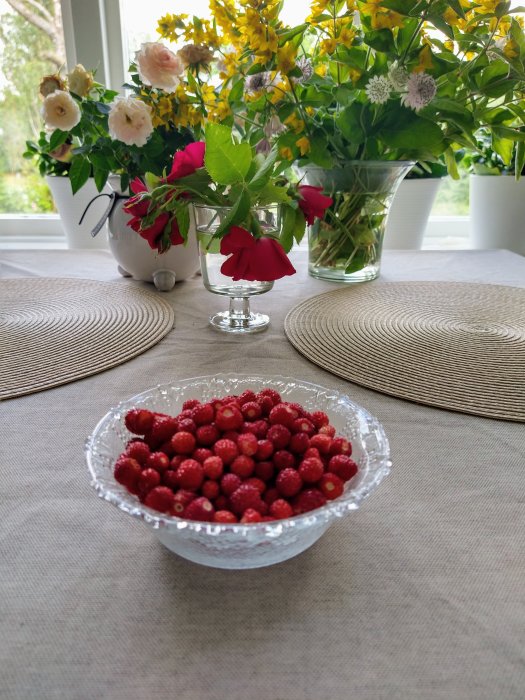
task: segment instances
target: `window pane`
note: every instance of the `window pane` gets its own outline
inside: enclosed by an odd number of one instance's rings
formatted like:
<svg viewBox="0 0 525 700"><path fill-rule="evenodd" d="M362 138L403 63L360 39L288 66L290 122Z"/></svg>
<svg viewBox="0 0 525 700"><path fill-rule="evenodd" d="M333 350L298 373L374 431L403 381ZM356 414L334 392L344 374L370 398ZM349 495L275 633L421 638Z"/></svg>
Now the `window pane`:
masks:
<svg viewBox="0 0 525 700"><path fill-rule="evenodd" d="M4 0L0 0L0 213L39 213L53 211L53 201L44 180L39 174L36 162L23 158L26 140L37 140L42 126L40 112L41 102L38 87L43 76L55 72L65 65L65 57L60 4L49 0L41 0L38 4L25 0L21 3L28 12L28 19L16 11Z"/></svg>

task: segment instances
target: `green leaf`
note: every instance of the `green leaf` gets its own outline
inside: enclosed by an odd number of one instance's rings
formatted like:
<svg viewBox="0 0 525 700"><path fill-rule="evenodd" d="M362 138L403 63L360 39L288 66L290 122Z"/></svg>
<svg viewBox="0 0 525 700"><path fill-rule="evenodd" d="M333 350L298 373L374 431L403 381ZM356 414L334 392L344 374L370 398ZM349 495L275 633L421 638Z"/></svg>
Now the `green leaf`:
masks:
<svg viewBox="0 0 525 700"><path fill-rule="evenodd" d="M279 241L287 254L292 249L294 240L294 234L296 215L296 210L289 206L283 206L282 211L282 224Z"/></svg>
<svg viewBox="0 0 525 700"><path fill-rule="evenodd" d="M257 169L254 175L248 184L248 189L253 193L260 192L269 182L273 172L278 153L277 148L274 146L262 164Z"/></svg>
<svg viewBox="0 0 525 700"><path fill-rule="evenodd" d="M523 170L525 166L525 142L518 142L516 146L515 172L516 179L520 179Z"/></svg>
<svg viewBox="0 0 525 700"><path fill-rule="evenodd" d="M214 233L214 238L220 238L229 231L232 226L239 225L245 222L249 214L251 203L250 197L247 191L243 190L238 200L233 206L228 214Z"/></svg>
<svg viewBox="0 0 525 700"><path fill-rule="evenodd" d="M69 133L67 131L63 131L57 128L52 134L50 138L49 147L49 151L53 151L58 148L66 142L69 137Z"/></svg>
<svg viewBox="0 0 525 700"><path fill-rule="evenodd" d="M362 119L363 111L363 106L359 103L354 103L343 110L337 119L337 125L347 140L355 144L360 144L364 142L366 138L366 133L364 132Z"/></svg>
<svg viewBox="0 0 525 700"><path fill-rule="evenodd" d="M232 139L232 134L230 128L217 124L209 124L206 129L206 145L205 166L212 179L218 184L229 185L243 182L249 171L252 161L252 147L247 143L235 144Z"/></svg>
<svg viewBox="0 0 525 700"><path fill-rule="evenodd" d="M443 152L445 146L442 132L438 125L434 122L414 114L407 110L402 110L406 113L394 123L392 120L388 126L381 129L379 135L388 146L392 148L401 149L412 151L419 149L425 149L437 155Z"/></svg>
<svg viewBox="0 0 525 700"><path fill-rule="evenodd" d="M388 29L381 29L379 30L375 30L365 33L364 40L366 44L375 50L381 53L395 53L396 49L393 32Z"/></svg>
<svg viewBox="0 0 525 700"><path fill-rule="evenodd" d="M178 208L175 214L177 222L178 227L181 235L185 242L188 237L190 226L190 221L189 206L185 205Z"/></svg>
<svg viewBox="0 0 525 700"><path fill-rule="evenodd" d="M256 204L259 206L264 206L272 204L282 204L289 203L291 200L286 187L278 186L272 183L268 183L259 193L256 199Z"/></svg>
<svg viewBox="0 0 525 700"><path fill-rule="evenodd" d="M101 192L105 185L107 181L109 174L109 170L100 169L94 168L93 175L96 187L98 192Z"/></svg>
<svg viewBox="0 0 525 700"><path fill-rule="evenodd" d="M454 152L450 147L445 150L444 155L447 168L449 174L455 181L460 179Z"/></svg>
<svg viewBox="0 0 525 700"><path fill-rule="evenodd" d="M506 166L510 166L513 154L514 148L514 141L510 139L503 137L498 136L495 132L492 135L492 146L495 152L500 155L501 158Z"/></svg>
<svg viewBox="0 0 525 700"><path fill-rule="evenodd" d="M75 194L87 181L91 172L91 167L89 161L82 156L75 156L71 162L71 168L69 174L69 178L71 183L72 193Z"/></svg>

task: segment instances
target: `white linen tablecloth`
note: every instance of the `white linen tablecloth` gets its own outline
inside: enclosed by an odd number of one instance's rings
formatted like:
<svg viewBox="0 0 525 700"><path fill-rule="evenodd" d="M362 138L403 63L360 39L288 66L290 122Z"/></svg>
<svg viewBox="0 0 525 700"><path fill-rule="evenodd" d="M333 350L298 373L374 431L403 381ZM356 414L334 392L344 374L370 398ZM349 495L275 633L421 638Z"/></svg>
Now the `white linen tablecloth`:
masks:
<svg viewBox="0 0 525 700"><path fill-rule="evenodd" d="M154 348L120 367L63 387L0 403L0 699L5 700L133 700L137 699L212 700L516 700L525 698L525 426L474 417L412 404L355 386L323 371L296 353L285 337L282 324L287 311L304 298L335 287L306 276L304 253L294 255L299 274L278 282L270 293L253 300L253 308L270 312L272 327L262 334L240 338L218 334L206 324L209 313L225 307L225 300L204 291L200 277L179 284L162 297L174 305L177 327ZM179 558L164 548L146 526L97 498L90 484L83 453L84 440L110 406L153 385L175 378L238 370L286 374L342 390L382 420L392 445L393 471L361 509L334 524L318 543L296 558L266 569L231 572L202 567ZM385 252L381 282L399 280L456 280L525 286L525 258L503 251L429 252ZM0 277L35 276L83 277L137 285L118 276L111 254L97 251L0 251Z"/></svg>

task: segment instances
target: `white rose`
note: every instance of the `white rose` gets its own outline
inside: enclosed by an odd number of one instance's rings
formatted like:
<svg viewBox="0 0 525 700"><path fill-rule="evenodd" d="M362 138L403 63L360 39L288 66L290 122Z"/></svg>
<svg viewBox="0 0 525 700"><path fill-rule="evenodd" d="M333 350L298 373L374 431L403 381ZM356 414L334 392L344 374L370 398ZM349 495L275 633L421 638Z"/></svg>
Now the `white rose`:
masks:
<svg viewBox="0 0 525 700"><path fill-rule="evenodd" d="M181 58L172 52L162 44L154 42L149 42L141 44L141 49L135 55L135 61L137 66L140 79L147 85L172 93L180 82L180 77L184 70L184 64Z"/></svg>
<svg viewBox="0 0 525 700"><path fill-rule="evenodd" d="M68 92L57 90L47 96L44 100L42 110L42 116L47 127L51 129L59 129L63 131L68 131L78 124L81 118L81 113L78 105Z"/></svg>
<svg viewBox="0 0 525 700"><path fill-rule="evenodd" d="M93 74L85 69L83 65L77 64L73 70L73 71L68 74L68 82L70 91L81 97L87 96L93 85Z"/></svg>
<svg viewBox="0 0 525 700"><path fill-rule="evenodd" d="M138 99L133 97L119 98L111 105L108 121L110 136L128 145L144 146L153 131L153 127L150 107Z"/></svg>

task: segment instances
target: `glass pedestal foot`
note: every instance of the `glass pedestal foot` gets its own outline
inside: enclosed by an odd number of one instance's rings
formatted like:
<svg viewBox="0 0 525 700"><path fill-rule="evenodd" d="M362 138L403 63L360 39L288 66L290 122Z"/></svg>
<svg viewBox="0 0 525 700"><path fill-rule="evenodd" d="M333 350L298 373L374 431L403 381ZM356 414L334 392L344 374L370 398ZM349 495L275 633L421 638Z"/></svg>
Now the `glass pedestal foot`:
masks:
<svg viewBox="0 0 525 700"><path fill-rule="evenodd" d="M268 315L259 313L252 313L250 310L249 298L245 297L241 298L231 298L229 310L215 314L209 318L210 324L216 329L225 332L241 334L256 333L264 330L269 326L270 320Z"/></svg>

